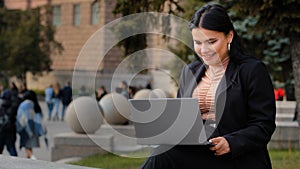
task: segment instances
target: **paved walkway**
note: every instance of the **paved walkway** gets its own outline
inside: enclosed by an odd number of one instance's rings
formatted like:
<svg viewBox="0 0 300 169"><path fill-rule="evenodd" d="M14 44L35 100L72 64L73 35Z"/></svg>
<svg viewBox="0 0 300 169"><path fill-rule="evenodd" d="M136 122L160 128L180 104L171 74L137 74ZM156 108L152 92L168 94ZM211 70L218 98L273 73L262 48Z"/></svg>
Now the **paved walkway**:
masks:
<svg viewBox="0 0 300 169"><path fill-rule="evenodd" d="M48 135L49 144L49 148L47 149L44 142L43 138L40 138L40 148L34 148L33 151L34 155L38 158L36 159L47 161L51 161L51 149L53 146L53 136L59 133L72 132L70 128L67 126L66 122L56 121L55 122L51 121L47 121L47 110L45 102L41 101L43 102L40 102L40 105L43 111L45 125L46 125L48 132L47 137ZM20 151L19 146L19 136L17 136L16 149L17 147L18 155L19 157L26 158L25 150L23 147ZM9 155L5 148L3 155Z"/></svg>

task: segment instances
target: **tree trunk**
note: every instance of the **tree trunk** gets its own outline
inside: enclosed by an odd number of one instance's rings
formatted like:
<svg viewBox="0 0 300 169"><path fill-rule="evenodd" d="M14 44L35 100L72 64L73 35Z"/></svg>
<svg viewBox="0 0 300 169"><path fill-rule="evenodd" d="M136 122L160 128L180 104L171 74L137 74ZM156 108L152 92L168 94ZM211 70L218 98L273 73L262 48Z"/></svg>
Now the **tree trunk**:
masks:
<svg viewBox="0 0 300 169"><path fill-rule="evenodd" d="M298 122L300 119L300 39L299 34L291 38L291 56L293 71L294 78L295 84L295 97L297 106L298 116Z"/></svg>

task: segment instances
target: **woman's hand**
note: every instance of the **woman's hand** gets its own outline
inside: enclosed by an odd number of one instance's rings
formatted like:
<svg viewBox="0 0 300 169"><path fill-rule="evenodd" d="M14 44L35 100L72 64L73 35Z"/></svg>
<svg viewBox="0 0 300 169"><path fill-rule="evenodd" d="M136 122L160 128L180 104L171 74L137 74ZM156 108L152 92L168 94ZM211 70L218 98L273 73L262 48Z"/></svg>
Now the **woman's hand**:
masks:
<svg viewBox="0 0 300 169"><path fill-rule="evenodd" d="M223 155L230 152L230 148L229 144L225 138L223 137L215 137L217 138L213 138L209 140L211 142L215 144L215 146L210 147L210 150L215 151L215 155Z"/></svg>

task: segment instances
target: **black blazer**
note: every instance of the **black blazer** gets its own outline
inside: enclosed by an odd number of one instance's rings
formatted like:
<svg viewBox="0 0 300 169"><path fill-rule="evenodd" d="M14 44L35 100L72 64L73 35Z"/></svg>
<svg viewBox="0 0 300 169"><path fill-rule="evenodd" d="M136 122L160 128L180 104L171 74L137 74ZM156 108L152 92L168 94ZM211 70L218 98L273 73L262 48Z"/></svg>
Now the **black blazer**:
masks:
<svg viewBox="0 0 300 169"><path fill-rule="evenodd" d="M230 145L231 151L229 155L237 169L267 169L272 168L267 149L267 145L275 129L275 116L276 110L273 86L265 65L257 59L253 58L249 58L238 64L237 64L230 60L226 70L225 75L221 80L216 92L215 101L217 128L211 137L224 136ZM180 84L177 97L191 97L193 91L204 74L206 69L205 65L201 61L197 61L185 66L181 75ZM219 167L222 167L221 162Z"/></svg>

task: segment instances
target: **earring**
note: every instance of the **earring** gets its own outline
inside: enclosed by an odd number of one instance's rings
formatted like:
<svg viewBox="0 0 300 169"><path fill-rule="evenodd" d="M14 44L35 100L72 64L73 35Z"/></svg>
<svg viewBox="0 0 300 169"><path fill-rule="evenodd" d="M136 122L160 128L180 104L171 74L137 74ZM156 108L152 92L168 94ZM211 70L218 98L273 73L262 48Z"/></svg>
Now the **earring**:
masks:
<svg viewBox="0 0 300 169"><path fill-rule="evenodd" d="M228 43L228 51L230 51L230 43Z"/></svg>

